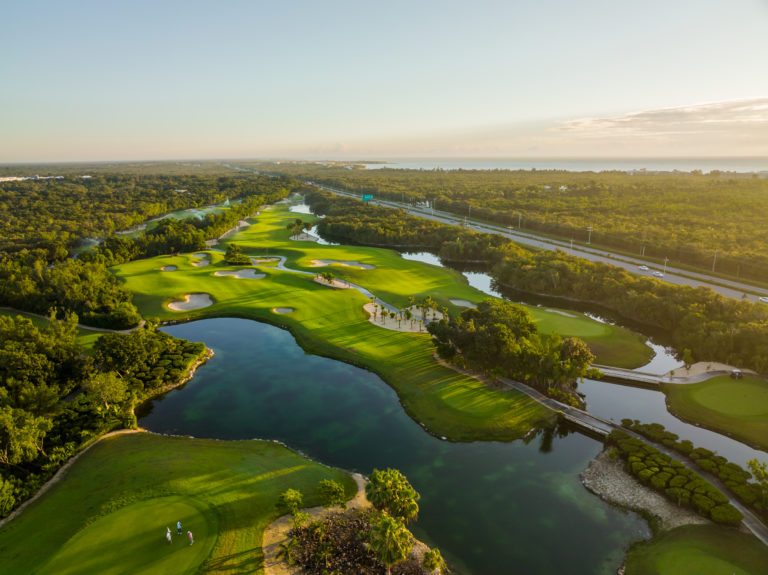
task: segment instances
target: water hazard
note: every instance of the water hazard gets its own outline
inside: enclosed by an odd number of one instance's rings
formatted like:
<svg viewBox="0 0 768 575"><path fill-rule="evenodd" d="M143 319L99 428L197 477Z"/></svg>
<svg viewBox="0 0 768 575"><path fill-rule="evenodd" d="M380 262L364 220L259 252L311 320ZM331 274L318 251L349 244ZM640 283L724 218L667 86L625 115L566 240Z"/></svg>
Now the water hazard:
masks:
<svg viewBox="0 0 768 575"><path fill-rule="evenodd" d="M241 319L212 319L163 328L174 336L205 342L217 355L184 387L154 402L139 424L153 431L222 439L275 438L324 463L369 474L373 468L396 467L404 472L422 495L420 518L414 529L416 535L438 546L460 573L486 574L514 572L588 574L615 573L629 543L649 535L646 524L636 515L615 509L584 490L577 476L602 448L600 443L577 433L547 433L525 441L454 444L431 436L404 413L393 390L374 374L334 360L306 354L288 332L268 325Z"/></svg>

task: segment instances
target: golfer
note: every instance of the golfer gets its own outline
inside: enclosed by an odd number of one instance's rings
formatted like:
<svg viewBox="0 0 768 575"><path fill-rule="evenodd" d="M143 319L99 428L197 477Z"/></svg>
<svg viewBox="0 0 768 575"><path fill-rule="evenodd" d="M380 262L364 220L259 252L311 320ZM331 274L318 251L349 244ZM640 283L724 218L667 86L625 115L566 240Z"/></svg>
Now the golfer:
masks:
<svg viewBox="0 0 768 575"><path fill-rule="evenodd" d="M178 535L182 535L182 525L181 521L177 521L177 533Z"/></svg>
<svg viewBox="0 0 768 575"><path fill-rule="evenodd" d="M190 544L191 546L194 542L193 535L191 531L188 531L188 535L190 542Z"/></svg>
<svg viewBox="0 0 768 575"><path fill-rule="evenodd" d="M166 538L168 543L171 544L172 542L172 536L171 531L169 527L167 527Z"/></svg>

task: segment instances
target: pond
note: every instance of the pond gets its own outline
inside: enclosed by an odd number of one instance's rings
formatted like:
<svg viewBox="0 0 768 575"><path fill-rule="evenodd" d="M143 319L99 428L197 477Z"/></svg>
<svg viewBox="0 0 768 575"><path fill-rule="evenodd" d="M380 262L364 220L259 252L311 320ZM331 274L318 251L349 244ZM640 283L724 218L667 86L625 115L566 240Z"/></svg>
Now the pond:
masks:
<svg viewBox="0 0 768 575"><path fill-rule="evenodd" d="M211 319L162 328L171 335L205 343L215 351L215 355L186 386L154 401L140 418L140 425L156 432L225 439L274 438L324 463L368 474L375 468L395 467L403 471L422 496L420 517L413 529L417 537L438 546L459 573L485 574L514 572L527 573L614 574L630 542L649 536L647 525L636 515L613 508L585 490L577 477L603 445L577 433L543 433L527 442L450 443L430 435L405 414L394 391L372 373L331 359L306 354L286 330L242 319Z"/></svg>

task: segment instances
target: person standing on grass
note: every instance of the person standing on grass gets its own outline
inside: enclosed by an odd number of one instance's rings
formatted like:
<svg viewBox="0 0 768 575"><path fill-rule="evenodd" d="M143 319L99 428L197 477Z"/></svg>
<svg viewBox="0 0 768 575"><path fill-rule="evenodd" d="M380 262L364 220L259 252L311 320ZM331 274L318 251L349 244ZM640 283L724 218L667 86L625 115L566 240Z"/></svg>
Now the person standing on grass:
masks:
<svg viewBox="0 0 768 575"><path fill-rule="evenodd" d="M182 525L181 521L177 521L177 533L178 535L182 535Z"/></svg>
<svg viewBox="0 0 768 575"><path fill-rule="evenodd" d="M191 531L188 531L188 535L190 542L190 547L194 542L193 535Z"/></svg>
<svg viewBox="0 0 768 575"><path fill-rule="evenodd" d="M167 541L170 545L172 542L172 538L171 531L169 527L167 527L167 531L166 536Z"/></svg>

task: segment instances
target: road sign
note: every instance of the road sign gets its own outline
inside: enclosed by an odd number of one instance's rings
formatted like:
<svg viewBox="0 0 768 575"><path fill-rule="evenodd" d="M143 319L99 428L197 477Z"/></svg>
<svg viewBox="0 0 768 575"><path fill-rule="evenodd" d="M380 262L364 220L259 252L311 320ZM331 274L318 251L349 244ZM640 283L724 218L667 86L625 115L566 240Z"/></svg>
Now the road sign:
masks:
<svg viewBox="0 0 768 575"><path fill-rule="evenodd" d="M361 199L365 202L369 201L373 199L373 195L371 194L364 194Z"/></svg>

